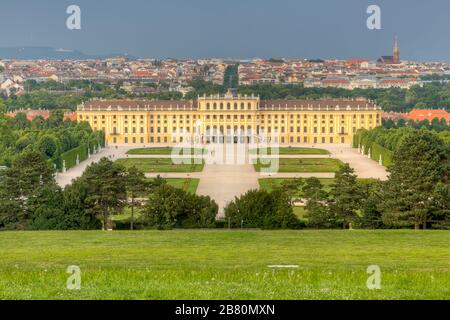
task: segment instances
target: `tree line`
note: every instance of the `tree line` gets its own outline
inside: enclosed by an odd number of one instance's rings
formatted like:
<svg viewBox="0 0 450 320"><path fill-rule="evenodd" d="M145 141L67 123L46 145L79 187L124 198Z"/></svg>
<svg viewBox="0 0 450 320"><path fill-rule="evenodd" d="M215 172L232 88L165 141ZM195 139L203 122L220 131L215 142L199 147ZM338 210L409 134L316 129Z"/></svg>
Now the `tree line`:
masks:
<svg viewBox="0 0 450 320"><path fill-rule="evenodd" d="M114 227L111 215L124 213L125 208L131 209L130 228L145 228L168 229L177 227L190 228L206 228L215 226L215 220L218 209L217 204L208 197L194 195L168 185L162 177L152 180L146 179L143 173L132 167L128 170L106 158L88 166L83 174L63 189L57 185L53 169L40 153L30 150L20 154L11 167L0 172L0 229L35 230L109 229ZM138 207L140 214L137 218L134 214Z"/></svg>
<svg viewBox="0 0 450 320"><path fill-rule="evenodd" d="M450 131L450 124L443 118L441 119L437 118L433 118L431 122L427 119L419 121L400 119L396 121L389 119L383 119L382 126L387 129L396 129L406 127L417 129L421 129L421 128L437 132Z"/></svg>
<svg viewBox="0 0 450 320"><path fill-rule="evenodd" d="M320 185L320 181L311 182L305 185L305 196L307 200L306 208L310 225L317 228L346 227L350 225L365 228L435 228L450 229L450 145L442 140L436 133L425 130L399 130L382 134L375 134L370 138L393 149L393 163L387 168L389 175L386 181L375 180L364 183L358 183L356 176L351 168L346 165L336 174L336 181L330 192L325 192Z"/></svg>
<svg viewBox="0 0 450 320"><path fill-rule="evenodd" d="M25 113L18 113L12 118L0 115L0 165L7 166L11 166L12 162L22 153L26 151L35 150L47 160L55 160L63 153L77 147L82 144L92 141L99 141L101 133L93 131L87 122L76 123L69 120L64 120L64 113L58 110L51 112L49 118L45 120L42 116L38 116L29 121Z"/></svg>
<svg viewBox="0 0 450 320"><path fill-rule="evenodd" d="M358 98L363 97L374 101L386 111L405 112L415 108L439 108L450 110L450 83L431 82L422 86L416 85L409 89L393 88L382 89L376 88L365 89L317 88L307 88L300 84L269 84L239 85L237 77L237 66L232 65L226 70L223 84L216 84L199 79L195 79L187 83L187 87L192 87L191 91L184 95L179 92L168 91L164 83L159 84L160 92L143 95L136 95L123 89L121 83L113 84L107 82L101 83L88 80L76 80L65 83L51 81L40 83L29 81L25 83L26 93L21 95L13 94L9 97L0 97L0 111L3 103L8 110L25 109L30 108L75 110L77 105L92 98L119 99L133 98L163 100L189 100L196 99L198 95L225 93L229 87L237 88L238 93L249 95L253 94L258 95L263 99L309 99L332 98ZM80 93L64 92L64 90L81 89ZM51 91L61 91L56 93Z"/></svg>

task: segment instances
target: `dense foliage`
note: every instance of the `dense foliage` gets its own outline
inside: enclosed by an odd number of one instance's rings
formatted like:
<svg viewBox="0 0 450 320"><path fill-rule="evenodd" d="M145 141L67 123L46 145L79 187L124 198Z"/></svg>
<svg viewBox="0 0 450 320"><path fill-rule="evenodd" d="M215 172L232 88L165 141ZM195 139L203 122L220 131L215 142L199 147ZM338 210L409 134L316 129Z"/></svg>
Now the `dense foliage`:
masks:
<svg viewBox="0 0 450 320"><path fill-rule="evenodd" d="M383 127L378 127L374 129L370 130L365 129L361 129L357 131L353 138L353 147L356 148L360 147L364 147L366 153L370 147L373 149L372 146L375 143L391 151L395 151L399 145L402 139L406 136L414 133L420 131L420 130L410 126L407 127L401 127L397 128L387 129ZM448 129L437 133L432 133L437 136L447 144L450 144L449 136L450 130ZM425 127L421 127L426 131L429 129Z"/></svg>
<svg viewBox="0 0 450 320"><path fill-rule="evenodd" d="M229 65L225 72L223 84L216 84L198 79L190 81L187 85L193 89L184 96L179 92L169 90L169 85L164 83L157 84L142 83L143 86L158 86L157 92L143 95L136 95L123 89L121 81L115 84L107 82L100 83L87 80L76 80L63 83L54 81L38 83L31 80L25 82L25 94L19 95L12 94L8 99L4 98L4 102L8 110L13 110L30 108L63 109L75 110L76 106L82 102L94 98L114 99L121 98L136 98L170 100L189 99L195 99L198 95L224 93L230 87L237 88L239 93L249 95L253 94L258 95L263 99L308 99L331 98L354 98L363 97L374 101L386 111L404 112L416 108L442 108L450 111L450 84L436 81L428 83L422 86L416 85L409 89L392 88L386 89L356 89L352 90L337 88L306 88L301 84L272 84L238 85L237 65Z"/></svg>
<svg viewBox="0 0 450 320"><path fill-rule="evenodd" d="M318 179L311 178L303 188L303 194L307 202L306 208L309 226L318 228L346 227L350 225L366 228L450 228L450 144L441 139L437 133L427 130L419 130L410 128L394 129L385 129L379 128L369 131L365 131L362 135L363 143L371 145L379 144L392 149L392 162L388 167L389 176L387 181L371 181L363 183L357 181L352 169L347 166L342 167L336 175L336 181L329 192L324 191Z"/></svg>
<svg viewBox="0 0 450 320"><path fill-rule="evenodd" d="M426 129L431 130L437 132L450 131L450 126L445 119L434 118L431 122L426 119L421 121L417 121L400 119L396 122L390 119L383 120L383 127L387 129L399 128L408 127L418 129Z"/></svg>
<svg viewBox="0 0 450 320"><path fill-rule="evenodd" d="M77 123L66 120L63 122L63 112L56 111L46 120L39 116L30 121L27 118L24 113L18 113L15 118L0 116L0 165L6 166L10 166L17 157L25 151L35 150L39 153L46 159L56 164L59 168L62 162L59 158L67 152L82 145L89 145L93 146L104 145L104 136L102 132L94 132L87 122Z"/></svg>
<svg viewBox="0 0 450 320"><path fill-rule="evenodd" d="M259 228L266 229L295 229L301 227L301 223L294 214L289 196L280 189L277 189L270 193L263 190L251 190L228 204L224 209L226 219L231 227Z"/></svg>
<svg viewBox="0 0 450 320"><path fill-rule="evenodd" d="M441 108L450 110L450 84L445 84L434 82L420 86L414 86L410 89L391 88L387 89L355 89L351 90L336 88L306 88L301 85L284 85L262 84L247 86L240 86L238 92L244 94L258 94L263 99L317 99L326 97L337 98L354 98L363 97L374 101L386 111L404 112L416 108Z"/></svg>
<svg viewBox="0 0 450 320"><path fill-rule="evenodd" d="M127 170L122 166L105 158L88 166L82 176L74 180L63 190L56 184L52 167L42 154L34 150L27 150L19 155L10 168L0 171L0 229L42 230L93 229L109 229L115 227L110 215L121 215L129 208L134 212L136 206L142 214L135 222L141 227L164 229L177 228L208 228L216 226L215 219L218 209L217 204L208 197L194 195L168 185L164 179L159 178L148 182L143 174L133 167ZM134 218L132 214L129 227L133 228Z"/></svg>
<svg viewBox="0 0 450 320"><path fill-rule="evenodd" d="M55 182L53 168L45 159L42 154L33 150L27 150L19 155L10 168L1 172L0 183L0 229L25 229L38 230L61 229L89 229L98 228L99 224L97 220L80 209L83 202L83 197L87 197L87 193L80 189L77 183L70 186L63 191Z"/></svg>
<svg viewBox="0 0 450 320"><path fill-rule="evenodd" d="M208 228L215 227L215 221L218 210L217 204L207 196L199 196L171 186L166 183L162 183L152 189L147 202L143 210L143 225L149 227L159 229L186 228Z"/></svg>

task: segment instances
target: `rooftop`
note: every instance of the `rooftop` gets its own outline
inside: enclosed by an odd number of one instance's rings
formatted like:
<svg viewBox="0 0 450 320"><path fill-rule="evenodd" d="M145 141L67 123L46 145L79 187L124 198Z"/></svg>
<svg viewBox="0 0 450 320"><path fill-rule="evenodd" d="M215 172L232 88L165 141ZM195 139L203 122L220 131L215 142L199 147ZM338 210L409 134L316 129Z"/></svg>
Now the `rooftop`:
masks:
<svg viewBox="0 0 450 320"><path fill-rule="evenodd" d="M306 111L310 110L327 111L353 111L376 110L382 110L374 102L363 99L329 99L307 100L303 99L289 100L261 100L257 97L252 97L259 100L259 110L272 110L276 111L289 110L302 110ZM77 111L169 111L190 111L198 109L197 100L176 101L174 100L92 100L78 106ZM249 99L249 97L244 96L240 99ZM239 99L237 96L235 99Z"/></svg>

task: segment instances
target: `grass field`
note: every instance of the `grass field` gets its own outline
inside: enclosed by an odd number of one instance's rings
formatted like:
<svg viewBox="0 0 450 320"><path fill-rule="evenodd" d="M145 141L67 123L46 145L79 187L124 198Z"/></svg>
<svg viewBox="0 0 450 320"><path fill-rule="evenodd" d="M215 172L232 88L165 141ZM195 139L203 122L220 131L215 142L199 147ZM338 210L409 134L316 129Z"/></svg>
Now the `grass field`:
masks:
<svg viewBox="0 0 450 320"><path fill-rule="evenodd" d="M281 186L282 182L292 180L292 178L260 178L262 179L258 179L258 181L260 189L265 190L269 192L271 192L277 187ZM323 189L327 191L331 190L330 189L331 184L336 180L332 178L319 178L324 187Z"/></svg>
<svg viewBox="0 0 450 320"><path fill-rule="evenodd" d="M324 149L310 148L298 147L280 147L279 149L278 147L278 152L276 152L270 148L263 148L266 150L256 149L251 149L249 153L254 154L264 152L267 154L291 155L313 155L315 154L320 155L324 155L329 154L329 151L328 151Z"/></svg>
<svg viewBox="0 0 450 320"><path fill-rule="evenodd" d="M165 178L168 184L176 188L178 188L190 193L195 194L197 190L200 179L188 178ZM151 180L153 179L148 179Z"/></svg>
<svg viewBox="0 0 450 320"><path fill-rule="evenodd" d="M151 147L149 148L140 148L132 149L127 152L127 154L132 155L171 155L174 148L172 147ZM185 149L175 148L175 153L176 151L177 155L181 155L186 154L185 151L188 154L196 154L207 153L206 149L193 148L189 148ZM183 153L180 152L183 151Z"/></svg>
<svg viewBox="0 0 450 320"><path fill-rule="evenodd" d="M334 172L338 171L340 167L343 164L341 160L330 158L304 158L300 159L292 158L279 158L279 168L276 172ZM259 159L254 165L255 171L261 171L261 168L267 167L268 168L271 166L265 164L270 162L267 160L260 161Z"/></svg>
<svg viewBox="0 0 450 320"><path fill-rule="evenodd" d="M171 158L123 158L116 161L116 162L123 165L127 168L134 166L138 169L146 173L157 172L201 172L204 166L204 162L202 159L202 164L195 164L193 159L183 159L183 161L191 162L191 164L186 163L184 164L174 164Z"/></svg>
<svg viewBox="0 0 450 320"><path fill-rule="evenodd" d="M0 232L1 257L0 262L0 299L448 299L450 295L450 231L386 231L277 231L179 230L174 231L101 232L97 231L36 232ZM81 290L68 290L65 285L69 276L65 271L69 265L78 265L81 270ZM369 265L378 265L381 270L381 290L369 290L366 286L368 275L366 271ZM272 269L268 265L298 265L298 269Z"/></svg>
<svg viewBox="0 0 450 320"><path fill-rule="evenodd" d="M282 182L284 181L288 181L294 179L292 178L260 178L262 179L258 179L258 181L260 189L265 190L269 192L273 192L274 188L281 186ZM322 184L323 186L323 190L327 191L327 192L331 190L331 185L334 183L335 179L333 178L319 178L319 180ZM374 179L370 179L360 178L356 180L361 184L365 183L369 183L370 181L374 181Z"/></svg>

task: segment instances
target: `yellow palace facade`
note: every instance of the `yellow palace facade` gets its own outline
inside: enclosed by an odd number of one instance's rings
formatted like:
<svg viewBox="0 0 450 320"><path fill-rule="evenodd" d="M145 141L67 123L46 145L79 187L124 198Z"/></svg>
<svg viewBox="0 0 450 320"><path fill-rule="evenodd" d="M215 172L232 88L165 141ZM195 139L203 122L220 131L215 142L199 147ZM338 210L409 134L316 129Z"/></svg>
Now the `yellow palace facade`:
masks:
<svg viewBox="0 0 450 320"><path fill-rule="evenodd" d="M276 140L277 143L284 144L306 143L310 144L331 143L350 143L353 135L360 127L370 129L381 125L381 109L372 102L361 99L286 100L263 100L255 96L234 95L229 93L225 95L202 96L193 101L113 100L93 100L77 106L77 121L88 121L94 130L104 130L108 144L164 144L181 143L196 139L197 143L256 143L258 139Z"/></svg>

